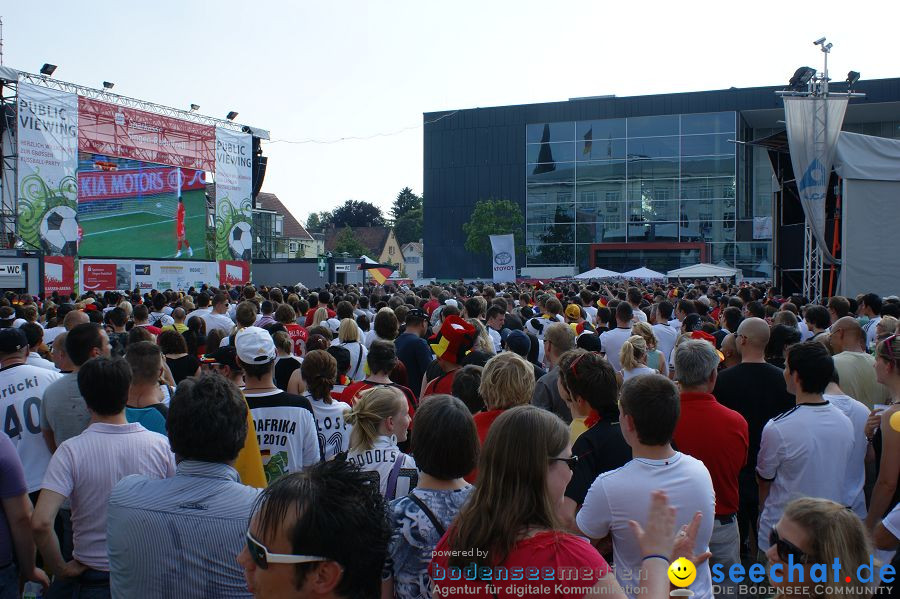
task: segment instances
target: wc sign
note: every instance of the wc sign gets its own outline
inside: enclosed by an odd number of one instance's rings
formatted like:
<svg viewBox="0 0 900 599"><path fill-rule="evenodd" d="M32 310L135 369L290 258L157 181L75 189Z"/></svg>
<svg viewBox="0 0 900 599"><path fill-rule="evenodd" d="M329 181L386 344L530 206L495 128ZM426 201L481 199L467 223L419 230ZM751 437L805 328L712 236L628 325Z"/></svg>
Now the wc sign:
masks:
<svg viewBox="0 0 900 599"><path fill-rule="evenodd" d="M0 264L0 288L11 289L24 289L26 286L26 270L22 263L8 263L4 264Z"/></svg>

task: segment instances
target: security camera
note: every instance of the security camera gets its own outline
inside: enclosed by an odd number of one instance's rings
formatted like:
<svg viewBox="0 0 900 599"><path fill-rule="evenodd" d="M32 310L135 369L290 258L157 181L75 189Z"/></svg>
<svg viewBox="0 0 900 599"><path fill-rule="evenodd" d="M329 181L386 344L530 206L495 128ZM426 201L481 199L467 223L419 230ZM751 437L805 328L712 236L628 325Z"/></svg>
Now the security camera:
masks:
<svg viewBox="0 0 900 599"><path fill-rule="evenodd" d="M823 37L813 42L815 46L816 45L820 45L822 44L826 41L826 37Z"/></svg>

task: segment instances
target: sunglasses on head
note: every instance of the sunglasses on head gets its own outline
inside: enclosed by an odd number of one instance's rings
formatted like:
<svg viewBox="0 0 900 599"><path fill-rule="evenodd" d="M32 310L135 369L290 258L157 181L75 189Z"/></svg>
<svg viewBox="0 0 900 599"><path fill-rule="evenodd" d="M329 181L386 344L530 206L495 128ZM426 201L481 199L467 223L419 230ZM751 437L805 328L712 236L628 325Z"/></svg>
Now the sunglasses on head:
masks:
<svg viewBox="0 0 900 599"><path fill-rule="evenodd" d="M809 556L795 545L780 537L775 527L773 526L769 535L770 546L776 546L778 555L780 560L785 563L789 563L789 557L793 556L793 563L806 563Z"/></svg>
<svg viewBox="0 0 900 599"><path fill-rule="evenodd" d="M294 564L329 561L331 559L324 557L303 555L281 554L270 553L267 548L254 538L249 531L246 534L248 551L254 563L261 569L267 569L270 563Z"/></svg>
<svg viewBox="0 0 900 599"><path fill-rule="evenodd" d="M549 458L549 461L561 461L566 463L570 469L574 471L577 465L579 460L578 456L573 455L573 456L567 458L557 457Z"/></svg>

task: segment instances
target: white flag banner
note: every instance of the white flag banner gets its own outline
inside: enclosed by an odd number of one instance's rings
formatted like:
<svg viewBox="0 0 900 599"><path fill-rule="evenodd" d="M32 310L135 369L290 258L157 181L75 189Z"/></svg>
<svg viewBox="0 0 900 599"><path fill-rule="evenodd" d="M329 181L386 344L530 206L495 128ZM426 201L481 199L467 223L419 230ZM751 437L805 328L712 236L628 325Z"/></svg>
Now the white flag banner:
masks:
<svg viewBox="0 0 900 599"><path fill-rule="evenodd" d="M252 253L252 139L251 135L216 127L216 167L215 180L216 202L216 260L237 260L250 261Z"/></svg>
<svg viewBox="0 0 900 599"><path fill-rule="evenodd" d="M505 235L491 235L490 239L492 250L493 281L496 283L509 282L515 282L516 275L515 254L515 243L513 234Z"/></svg>
<svg viewBox="0 0 900 599"><path fill-rule="evenodd" d="M837 143L848 101L846 97L789 97L784 97L786 127L792 164L802 207L818 246L827 262L836 263L829 250L825 238L825 206L828 185Z"/></svg>

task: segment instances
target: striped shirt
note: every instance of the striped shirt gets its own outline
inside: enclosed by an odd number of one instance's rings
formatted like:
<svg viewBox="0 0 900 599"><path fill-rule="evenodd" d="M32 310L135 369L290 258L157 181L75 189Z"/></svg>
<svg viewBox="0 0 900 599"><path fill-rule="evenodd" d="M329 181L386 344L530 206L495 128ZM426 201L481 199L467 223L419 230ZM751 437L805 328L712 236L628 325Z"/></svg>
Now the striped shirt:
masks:
<svg viewBox="0 0 900 599"><path fill-rule="evenodd" d="M179 462L175 478L156 480L143 476L129 476L118 483L109 498L108 537L111 591L113 597L202 598L250 598L245 579L236 557L243 549L248 522L259 490L240 484L237 471L225 464L186 460Z"/></svg>

